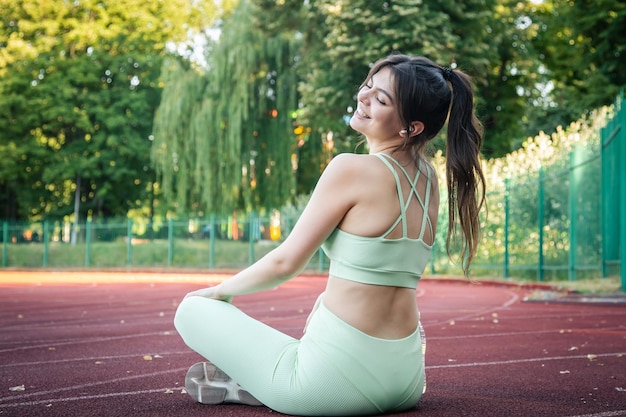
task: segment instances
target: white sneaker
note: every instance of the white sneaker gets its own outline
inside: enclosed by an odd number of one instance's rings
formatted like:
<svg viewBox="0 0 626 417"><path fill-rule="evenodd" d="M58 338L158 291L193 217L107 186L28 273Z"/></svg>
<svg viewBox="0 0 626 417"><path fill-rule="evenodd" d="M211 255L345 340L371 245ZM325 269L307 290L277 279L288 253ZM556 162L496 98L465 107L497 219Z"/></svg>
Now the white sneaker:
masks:
<svg viewBox="0 0 626 417"><path fill-rule="evenodd" d="M185 382L185 388L188 394L196 401L203 404L237 403L255 406L263 405L262 403L236 383L226 374L213 364L208 362L199 362L190 367L186 375Z"/></svg>

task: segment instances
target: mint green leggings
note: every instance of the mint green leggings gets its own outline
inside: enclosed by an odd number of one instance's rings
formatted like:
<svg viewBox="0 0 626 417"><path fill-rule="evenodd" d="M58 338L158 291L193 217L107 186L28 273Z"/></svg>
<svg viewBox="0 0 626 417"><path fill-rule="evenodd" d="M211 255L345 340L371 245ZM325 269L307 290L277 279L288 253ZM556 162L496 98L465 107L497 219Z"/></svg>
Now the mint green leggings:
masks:
<svg viewBox="0 0 626 417"><path fill-rule="evenodd" d="M250 317L229 303L200 297L190 297L183 300L175 315L175 327L187 345L221 369L265 405L281 413L306 416L347 416L368 415L406 410L415 406L422 394L424 385L424 367L419 330L404 339L389 340L372 337L347 324L326 308L322 302L311 318L303 337L299 340L282 333Z"/></svg>

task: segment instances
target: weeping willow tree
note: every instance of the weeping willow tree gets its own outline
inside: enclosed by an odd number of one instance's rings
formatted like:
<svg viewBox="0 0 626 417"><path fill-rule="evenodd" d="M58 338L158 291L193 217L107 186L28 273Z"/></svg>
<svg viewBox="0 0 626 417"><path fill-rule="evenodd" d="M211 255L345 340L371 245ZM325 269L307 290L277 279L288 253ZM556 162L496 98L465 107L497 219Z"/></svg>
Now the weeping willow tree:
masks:
<svg viewBox="0 0 626 417"><path fill-rule="evenodd" d="M277 34L268 37L253 18L259 11L246 0L242 0L232 16L225 21L220 38L212 47L207 57L208 67L203 73L186 63L171 59L164 63L162 74L164 88L161 103L155 115L152 155L166 204L179 213L228 213L238 209L251 210L278 208L295 195L296 137L293 132L294 115L297 105L297 81L294 68L297 51L297 39Z"/></svg>

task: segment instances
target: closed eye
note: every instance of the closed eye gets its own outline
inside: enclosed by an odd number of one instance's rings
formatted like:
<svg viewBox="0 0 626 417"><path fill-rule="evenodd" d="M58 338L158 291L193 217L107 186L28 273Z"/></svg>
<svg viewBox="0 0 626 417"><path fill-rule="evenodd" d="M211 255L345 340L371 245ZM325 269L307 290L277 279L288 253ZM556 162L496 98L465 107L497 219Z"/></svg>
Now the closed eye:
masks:
<svg viewBox="0 0 626 417"><path fill-rule="evenodd" d="M383 105L387 105L387 104L384 99L382 99L380 95L377 94L375 97L378 102ZM368 90L373 88L373 86L369 84L365 84L363 87L363 88L367 88Z"/></svg>

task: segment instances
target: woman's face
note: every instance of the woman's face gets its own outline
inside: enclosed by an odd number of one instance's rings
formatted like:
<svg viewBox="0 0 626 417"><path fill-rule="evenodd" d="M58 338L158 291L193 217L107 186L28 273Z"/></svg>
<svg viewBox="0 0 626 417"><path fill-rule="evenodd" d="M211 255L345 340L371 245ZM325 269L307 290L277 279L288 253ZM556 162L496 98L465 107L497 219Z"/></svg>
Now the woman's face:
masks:
<svg viewBox="0 0 626 417"><path fill-rule="evenodd" d="M397 103L394 94L393 81L391 75L391 71L388 67L384 67L377 73L373 75L359 91L357 97L357 107L350 121L350 126L355 130L363 134L370 140L383 140L391 138L398 139L400 130L407 128L402 123L397 111Z"/></svg>

